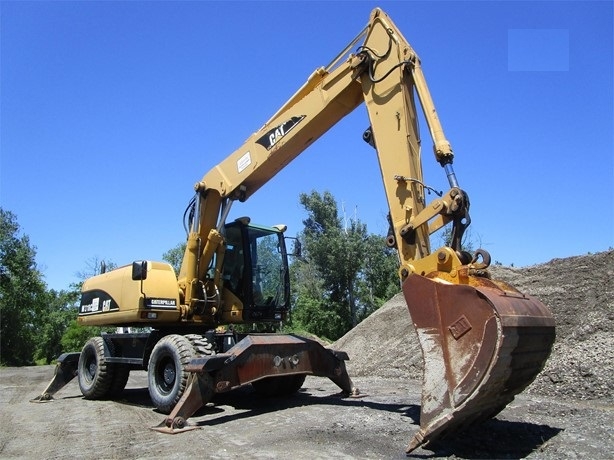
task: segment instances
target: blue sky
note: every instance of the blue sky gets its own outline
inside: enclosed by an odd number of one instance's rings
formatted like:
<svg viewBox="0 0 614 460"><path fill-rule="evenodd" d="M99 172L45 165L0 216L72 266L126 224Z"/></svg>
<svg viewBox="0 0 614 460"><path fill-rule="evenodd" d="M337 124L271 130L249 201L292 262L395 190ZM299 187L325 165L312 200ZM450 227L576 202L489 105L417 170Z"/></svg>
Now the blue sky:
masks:
<svg viewBox="0 0 614 460"><path fill-rule="evenodd" d="M17 214L19 224L37 248L37 258L50 288L65 289L94 256L122 265L137 259L160 259L163 253L185 238L181 216L197 182L208 170L235 150L299 88L315 68L328 64L365 25L374 6L383 7L418 53L446 134L454 149L457 178L471 198L472 237L499 262L523 266L614 247L613 2L564 1L528 2L461 1L367 2L1 2L1 139L0 206ZM387 208L374 151L360 139L369 122L363 106L347 117L245 203L234 205L232 217L248 215L261 224L287 223L290 236L301 230L305 214L297 199L301 192L330 190L350 217L358 216L373 233L385 234ZM432 148L425 132L423 158L427 183L441 190L447 187L445 175L430 154Z"/></svg>

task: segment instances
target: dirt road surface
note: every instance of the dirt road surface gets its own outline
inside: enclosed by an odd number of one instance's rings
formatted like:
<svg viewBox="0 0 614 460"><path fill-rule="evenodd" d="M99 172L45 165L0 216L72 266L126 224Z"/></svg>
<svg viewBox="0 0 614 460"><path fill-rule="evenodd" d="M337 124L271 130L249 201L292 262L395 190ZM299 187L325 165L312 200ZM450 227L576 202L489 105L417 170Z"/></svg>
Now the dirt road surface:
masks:
<svg viewBox="0 0 614 460"><path fill-rule="evenodd" d="M27 402L42 392L53 375L53 366L0 368L0 458L91 459L189 458L234 459L386 459L405 458L405 447L419 426L422 361L420 350L403 298L396 296L333 345L349 353L348 372L365 396L359 399L343 399L333 396L339 389L327 379L308 377L302 390L291 398L267 399L256 396L250 388L219 396L189 420L201 429L171 436L148 430L165 419L153 409L146 387L147 381L144 371L131 374L127 389L118 401L90 401L83 399L76 380L60 391L52 403L38 404ZM614 250L596 254L562 259L526 268L494 267L494 275L541 299L552 309L557 325L557 337L552 355L538 378L497 417L469 431L413 452L415 458L449 458L614 459Z"/></svg>
<svg viewBox="0 0 614 460"><path fill-rule="evenodd" d="M419 427L420 381L394 378L358 377L353 381L367 396L357 399L342 399L334 395L339 389L328 379L309 377L298 395L282 399L269 399L255 396L250 387L220 396L189 420L201 429L175 435L162 434L148 429L164 420L164 416L153 409L146 387L146 373L133 372L123 396L117 401L90 401L83 399L76 381L70 383L56 395L56 401L35 404L28 401L42 392L53 373L53 366L0 368L0 458L75 459L205 458L218 459L386 459L405 458L404 447ZM614 456L614 407L602 403L522 394L496 418L485 423L473 432L448 438L436 446L414 452L415 458L523 458L548 459L577 458L605 459Z"/></svg>

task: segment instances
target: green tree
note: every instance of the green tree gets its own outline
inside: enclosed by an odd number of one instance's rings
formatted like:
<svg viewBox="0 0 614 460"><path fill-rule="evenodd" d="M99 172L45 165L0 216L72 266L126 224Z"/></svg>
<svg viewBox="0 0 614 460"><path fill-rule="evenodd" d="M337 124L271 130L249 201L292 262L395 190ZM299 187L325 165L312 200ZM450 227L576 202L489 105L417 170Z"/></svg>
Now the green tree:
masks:
<svg viewBox="0 0 614 460"><path fill-rule="evenodd" d="M396 248L389 248L386 244L385 236L370 234L367 238L364 259L364 265L361 272L361 276L359 285L360 289L359 298L362 299L361 305L362 307L357 313L358 317L358 321L362 321L374 311L380 307L400 290L400 281L398 273L399 265L398 254Z"/></svg>
<svg viewBox="0 0 614 460"><path fill-rule="evenodd" d="M83 326L79 324L74 316L76 316L76 311L75 314L68 324L61 338L61 347L63 352L71 352L80 351L88 340L92 337L100 336L104 332L113 332L116 328L111 327Z"/></svg>
<svg viewBox="0 0 614 460"><path fill-rule="evenodd" d="M332 309L327 308L326 302L322 299L316 299L312 297L298 297L294 308L292 322L293 328L312 333L325 340L332 341L341 336L339 331L343 331L347 326L340 315Z"/></svg>
<svg viewBox="0 0 614 460"><path fill-rule="evenodd" d="M112 327L82 326L77 321L79 301L83 282L87 279L107 271L117 268L117 264L112 261L107 261L95 256L88 259L85 263L85 268L76 275L82 280L72 285L70 291L62 291L56 294L55 304L59 310L54 317L55 321L61 322L62 332L59 340L61 352L71 352L80 351L86 342L92 337L99 336L104 332L112 332L116 329Z"/></svg>
<svg viewBox="0 0 614 460"><path fill-rule="evenodd" d="M162 259L172 265L177 275L178 275L180 270L183 259L184 254L186 247L186 242L181 242L183 243L179 243L174 247L165 252L162 256Z"/></svg>
<svg viewBox="0 0 614 460"><path fill-rule="evenodd" d="M7 365L25 365L32 364L34 356L33 350L46 300L46 287L35 261L36 250L30 243L28 236L19 234L20 230L16 217L12 212L0 208L0 363Z"/></svg>
<svg viewBox="0 0 614 460"><path fill-rule="evenodd" d="M49 364L60 355L63 351L72 351L64 348L62 342L62 338L70 323L75 320L77 313L77 302L79 298L79 291L75 289L67 291L56 291L52 289L46 292L46 297L45 302L46 308L38 321L39 325L35 347L35 358Z"/></svg>
<svg viewBox="0 0 614 460"><path fill-rule="evenodd" d="M314 191L310 194L300 194L300 201L309 216L303 221L305 228L301 235L306 259L293 263L293 270L295 309L292 316L296 324L311 332L334 340L341 336L398 291L398 259L395 252L385 246L383 237L368 234L366 225L358 220L345 221L340 218L336 201L330 192L319 193Z"/></svg>

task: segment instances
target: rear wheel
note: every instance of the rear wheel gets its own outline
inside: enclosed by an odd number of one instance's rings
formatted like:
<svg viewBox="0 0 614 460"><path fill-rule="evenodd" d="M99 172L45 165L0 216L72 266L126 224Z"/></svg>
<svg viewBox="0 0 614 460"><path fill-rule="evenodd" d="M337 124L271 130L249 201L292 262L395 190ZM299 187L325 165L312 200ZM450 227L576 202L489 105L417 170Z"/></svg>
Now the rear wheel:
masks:
<svg viewBox="0 0 614 460"><path fill-rule="evenodd" d="M212 355L216 354L216 348L214 344L210 342L205 336L198 334L188 334L183 336L189 340L194 350L195 356L205 356Z"/></svg>
<svg viewBox="0 0 614 460"><path fill-rule="evenodd" d="M306 375L303 374L299 375L289 375L265 378L251 383L257 393L263 396L269 397L282 396L289 396L299 391L305 381Z"/></svg>
<svg viewBox="0 0 614 460"><path fill-rule="evenodd" d="M82 349L79 359L78 368L78 379L80 388L83 395L86 399L101 399L108 396L113 379L113 368L106 361L104 354L104 342L102 337L94 337L89 340Z"/></svg>
<svg viewBox="0 0 614 460"><path fill-rule="evenodd" d="M148 383L150 396L154 405L160 412L168 414L180 399L185 390L189 374L185 369L194 354L194 350L190 342L186 337L179 335L170 335L163 338L155 345L150 358L148 368Z"/></svg>

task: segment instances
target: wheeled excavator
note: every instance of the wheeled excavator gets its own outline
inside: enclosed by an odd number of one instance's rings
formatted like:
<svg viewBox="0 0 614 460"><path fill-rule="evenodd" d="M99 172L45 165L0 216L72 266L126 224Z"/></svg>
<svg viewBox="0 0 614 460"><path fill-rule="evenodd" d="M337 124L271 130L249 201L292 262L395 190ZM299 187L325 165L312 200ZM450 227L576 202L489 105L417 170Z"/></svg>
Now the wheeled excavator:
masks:
<svg viewBox="0 0 614 460"><path fill-rule="evenodd" d="M356 392L345 368L346 353L322 347L318 342L294 335L275 333L290 311L288 260L283 226L266 227L252 224L248 217L227 222L232 204L248 199L337 122L364 102L370 123L362 138L376 151L389 208L387 245L398 250L402 288L422 351L424 364L420 426L407 447L407 453L447 434L496 415L535 379L549 357L556 333L553 317L546 305L489 276L490 255L482 249L470 254L462 250L461 239L470 222L468 193L461 189L453 168L453 151L446 138L425 81L419 57L384 11L374 9L366 26L328 66L317 68L298 91L255 133L195 185L195 196L186 210L187 244L178 276L169 264L142 260L88 279L83 284L78 320L79 324L147 328L146 332L112 333L90 339L81 352L61 355L53 381L37 400L47 400L76 374L83 395L89 399L108 398L124 390L130 370L147 370L150 394L155 407L168 415L157 430L172 433L192 428L186 420L215 395L251 383L258 392L275 395L298 392L307 374L329 377L349 396ZM423 177L416 101L420 105L434 144L434 155L447 177L449 190L427 203L427 186ZM431 250L430 235L451 225L450 245ZM257 331L240 332L239 325L260 325Z"/></svg>

